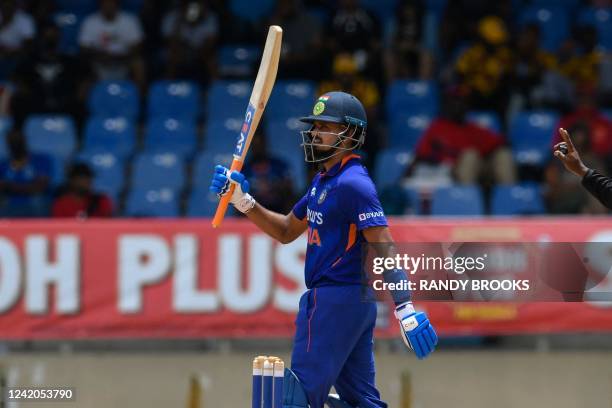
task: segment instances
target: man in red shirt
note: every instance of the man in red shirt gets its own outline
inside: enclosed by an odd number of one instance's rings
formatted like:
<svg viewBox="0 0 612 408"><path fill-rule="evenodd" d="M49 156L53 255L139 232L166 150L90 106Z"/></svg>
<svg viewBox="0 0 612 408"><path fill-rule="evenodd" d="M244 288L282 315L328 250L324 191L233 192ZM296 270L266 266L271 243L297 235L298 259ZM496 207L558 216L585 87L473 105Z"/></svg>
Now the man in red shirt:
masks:
<svg viewBox="0 0 612 408"><path fill-rule="evenodd" d="M505 147L505 141L503 137L494 132L484 128L467 122L465 118L467 111L467 94L465 88L453 87L447 91L442 115L431 122L429 127L419 142L416 149L416 160L422 162L451 165L456 181L462 184L476 184L482 176L492 174L494 182L500 184L513 184L516 180L516 171L512 155L509 149Z"/></svg>
<svg viewBox="0 0 612 408"><path fill-rule="evenodd" d="M92 183L94 175L91 169L85 163L77 163L72 165L68 172L68 181L64 189L53 203L52 212L53 217L89 218L94 217L112 217L113 213L112 203L109 197L103 194L94 192L92 188Z"/></svg>

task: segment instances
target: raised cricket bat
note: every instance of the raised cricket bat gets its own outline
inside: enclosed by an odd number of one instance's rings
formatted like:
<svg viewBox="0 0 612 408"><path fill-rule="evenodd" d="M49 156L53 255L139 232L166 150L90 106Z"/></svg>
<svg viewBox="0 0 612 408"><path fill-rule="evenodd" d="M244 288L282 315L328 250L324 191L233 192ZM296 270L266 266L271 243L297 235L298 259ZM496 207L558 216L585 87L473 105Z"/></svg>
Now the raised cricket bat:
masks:
<svg viewBox="0 0 612 408"><path fill-rule="evenodd" d="M232 163L230 169L238 171L241 170L253 136L256 130L269 98L276 78L282 41L282 29L278 26L270 26L257 76L253 88L245 115L245 119L238 137ZM213 227L219 226L224 218L230 199L234 191L235 186L232 184L229 192L220 200L214 217L212 223Z"/></svg>

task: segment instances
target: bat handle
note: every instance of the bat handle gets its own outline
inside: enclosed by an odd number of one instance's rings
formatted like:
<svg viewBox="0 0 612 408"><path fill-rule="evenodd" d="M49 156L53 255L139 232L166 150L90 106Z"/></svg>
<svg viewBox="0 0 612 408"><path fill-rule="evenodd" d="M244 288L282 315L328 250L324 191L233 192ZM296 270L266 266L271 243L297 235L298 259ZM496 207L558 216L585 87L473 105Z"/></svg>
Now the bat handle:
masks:
<svg viewBox="0 0 612 408"><path fill-rule="evenodd" d="M228 193L222 197L219 203L212 222L212 226L215 228L219 226L223 220L232 196L235 189L235 185L231 183ZM234 159L230 168L230 171L240 171L242 167L242 161Z"/></svg>

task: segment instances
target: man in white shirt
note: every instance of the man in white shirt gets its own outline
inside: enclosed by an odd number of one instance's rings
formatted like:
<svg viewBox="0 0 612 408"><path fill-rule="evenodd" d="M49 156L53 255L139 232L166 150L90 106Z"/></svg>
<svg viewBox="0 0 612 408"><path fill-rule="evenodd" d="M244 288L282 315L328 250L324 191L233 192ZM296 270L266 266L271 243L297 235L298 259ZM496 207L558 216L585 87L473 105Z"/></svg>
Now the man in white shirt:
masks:
<svg viewBox="0 0 612 408"><path fill-rule="evenodd" d="M87 17L82 24L79 36L79 43L83 52L91 58L94 71L100 79L126 79L131 75L135 82L144 84L144 65L140 57L140 48L143 37L143 32L139 21L134 15L120 10L119 0L99 0L100 8L98 12Z"/></svg>

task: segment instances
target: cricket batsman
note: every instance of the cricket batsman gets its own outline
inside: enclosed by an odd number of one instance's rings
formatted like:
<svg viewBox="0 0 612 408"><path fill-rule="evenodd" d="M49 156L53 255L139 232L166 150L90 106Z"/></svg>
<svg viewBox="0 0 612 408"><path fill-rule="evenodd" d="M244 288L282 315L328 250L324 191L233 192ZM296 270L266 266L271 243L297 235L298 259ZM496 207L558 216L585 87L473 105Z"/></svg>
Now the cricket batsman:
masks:
<svg viewBox="0 0 612 408"><path fill-rule="evenodd" d="M231 172L223 166L216 166L210 189L220 197L228 193L232 182L236 186L230 202L267 234L283 243L290 243L307 231L308 239L305 261L305 281L308 289L300 299L290 370L286 371L283 404L285 408L322 408L326 402L330 407L355 408L387 407L375 385L375 368L373 350L373 335L376 317L376 303L362 299L361 251L363 242L392 244L393 240L373 183L355 150L364 143L367 125L366 113L360 101L352 95L342 92L329 92L318 98L311 115L300 119L310 125L310 130L301 131L306 162L320 163L322 169L314 178L307 192L295 205L289 214L283 215L264 208L249 194L249 183L240 172ZM435 348L438 338L425 313L415 311L408 291L392 291L392 295L403 340L419 359L427 357ZM387 270L383 275L385 281L398 282L407 279L404 270ZM340 398L327 395L333 385Z"/></svg>

